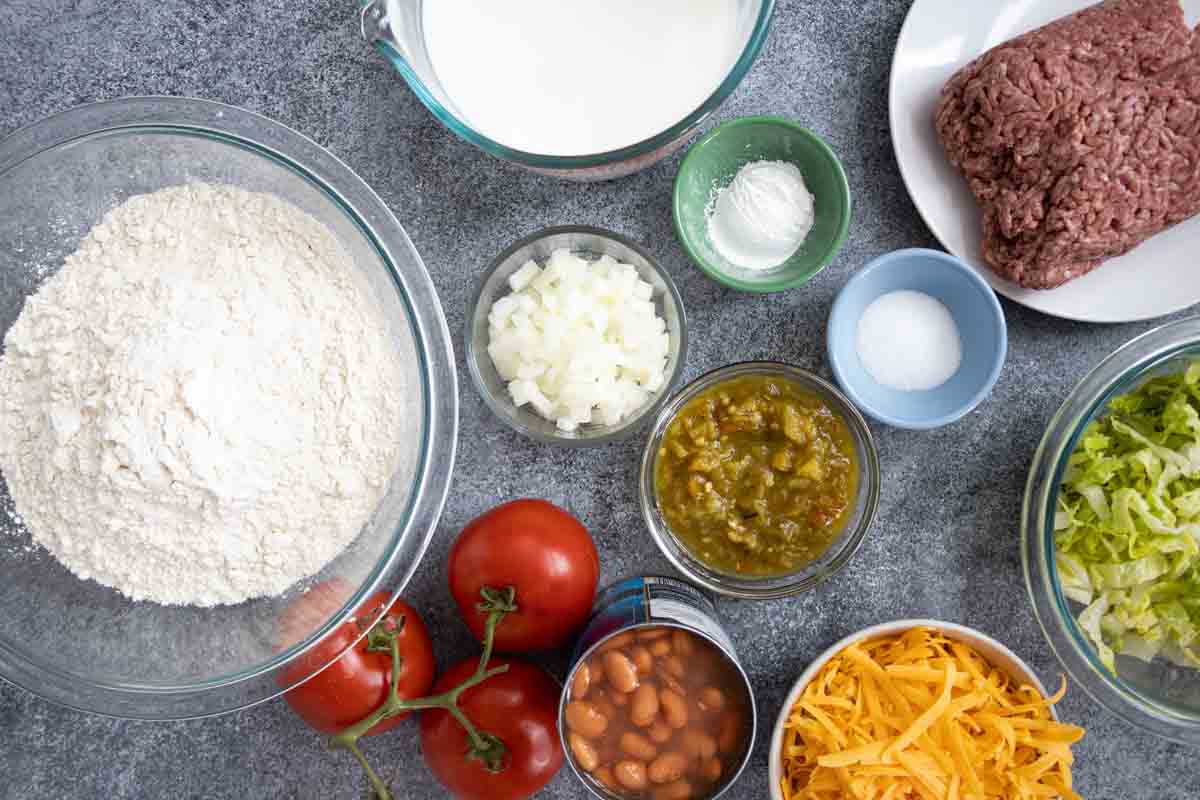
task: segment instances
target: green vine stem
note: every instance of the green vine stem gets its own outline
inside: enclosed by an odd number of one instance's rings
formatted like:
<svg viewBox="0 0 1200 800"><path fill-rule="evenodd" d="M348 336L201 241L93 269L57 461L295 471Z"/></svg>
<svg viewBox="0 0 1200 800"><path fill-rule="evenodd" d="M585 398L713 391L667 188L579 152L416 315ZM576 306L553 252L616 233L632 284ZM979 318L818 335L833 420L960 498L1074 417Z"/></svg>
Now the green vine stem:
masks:
<svg viewBox="0 0 1200 800"><path fill-rule="evenodd" d="M391 791L373 769L358 745L359 740L382 721L406 712L434 709L445 709L464 729L471 744L466 757L481 760L488 772L499 773L508 766L508 748L498 737L476 728L458 706L459 700L464 692L490 678L508 671L507 664L488 670L487 665L492 655L496 628L506 615L517 611L515 587L494 588L486 585L480 591L483 600L475 607L486 615L482 652L475 672L461 684L442 694L406 700L400 696L399 685L403 661L399 651L398 635L403 629L405 620L386 616L372 626L368 634L368 652L390 651L392 661L389 693L385 702L363 719L331 737L331 746L349 751L363 768L378 800L394 800Z"/></svg>

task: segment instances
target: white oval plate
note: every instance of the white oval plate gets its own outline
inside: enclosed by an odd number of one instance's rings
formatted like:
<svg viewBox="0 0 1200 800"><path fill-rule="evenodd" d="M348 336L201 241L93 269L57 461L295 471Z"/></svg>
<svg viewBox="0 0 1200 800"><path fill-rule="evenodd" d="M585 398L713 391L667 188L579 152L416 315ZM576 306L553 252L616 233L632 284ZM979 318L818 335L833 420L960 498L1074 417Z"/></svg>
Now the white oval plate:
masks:
<svg viewBox="0 0 1200 800"><path fill-rule="evenodd" d="M997 292L1023 305L1056 317L1092 322L1119 322L1150 319L1200 303L1200 216L1157 235L1125 255L1111 260L1083 277L1052 290L1027 290L994 274L980 257L981 237L978 208L964 180L946 160L934 128L933 117L941 87L956 70L989 49L1030 30L1094 4L1088 0L990 0L984 3L955 0L915 0L900 33L893 59L889 95L891 136L900 169L908 191L927 225L948 251L970 264L983 275ZM1200 0L1182 0L1186 18L1192 26L1200 19Z"/></svg>

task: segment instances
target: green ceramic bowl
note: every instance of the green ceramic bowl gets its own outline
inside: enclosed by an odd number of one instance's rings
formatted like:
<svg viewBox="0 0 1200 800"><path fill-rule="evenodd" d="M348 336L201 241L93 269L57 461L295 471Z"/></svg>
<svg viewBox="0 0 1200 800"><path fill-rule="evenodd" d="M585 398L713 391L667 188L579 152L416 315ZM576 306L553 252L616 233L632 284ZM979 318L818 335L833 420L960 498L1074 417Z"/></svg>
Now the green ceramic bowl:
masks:
<svg viewBox="0 0 1200 800"><path fill-rule="evenodd" d="M677 237L693 261L716 282L746 292L776 292L794 288L810 280L832 260L845 240L851 216L851 198L848 183L840 161L826 143L816 135L788 119L758 116L737 119L723 124L701 137L690 149L681 166L674 186L673 213ZM814 195L815 217L813 228L798 251L783 264L770 270L754 271L735 266L716 252L708 237L706 212L715 191L728 185L742 165L761 160L786 161L798 166L808 189Z"/></svg>

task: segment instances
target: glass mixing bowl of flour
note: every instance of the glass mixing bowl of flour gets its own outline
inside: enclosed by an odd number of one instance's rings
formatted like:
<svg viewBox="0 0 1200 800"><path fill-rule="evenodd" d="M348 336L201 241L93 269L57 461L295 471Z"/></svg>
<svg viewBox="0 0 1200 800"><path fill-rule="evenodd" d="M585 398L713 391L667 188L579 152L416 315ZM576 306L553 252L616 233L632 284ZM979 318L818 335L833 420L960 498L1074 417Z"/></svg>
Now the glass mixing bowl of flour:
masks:
<svg viewBox="0 0 1200 800"><path fill-rule="evenodd" d="M419 564L444 504L455 453L457 397L453 352L439 301L421 260L398 221L373 191L345 165L315 143L280 124L227 105L178 98L142 98L90 104L46 119L0 141L0 340L11 339L0 356L52 348L49 358L29 358L22 378L49 364L46 374L85 367L66 350L82 334L60 335L52 323L36 337L7 336L27 310L48 299L29 300L87 242L88 233L139 194L177 200L177 191L203 198L213 185L232 198L272 197L253 206L276 220L306 219L326 233L311 240L301 227L269 229L278 246L303 249L328 241L340 254L324 277L329 286L346 285L378 304L376 317L343 305L344 316L276 319L260 304L241 310L247 326L243 346L208 352L209 360L241 359L248 385L215 384L200 375L186 391L209 410L244 409L231 395L254 391L263 338L285 328L302 354L305 341L321 350L353 324L368 325L394 372L374 426L358 426L357 439L386 436L397 442L361 518L319 571L284 587L230 583L232 556L215 563L211 586L196 569L183 570L191 586L176 586L141 569L136 587L167 602L135 601L99 581L81 579L42 545L18 513L9 484L28 487L40 474L87 473L87 463L46 465L56 454L18 447L24 466L0 474L0 675L52 701L87 711L134 718L177 719L223 713L261 702L306 679L328 663L317 644L377 589L402 589ZM89 398L46 399L26 390L21 408L43 414L64 441L88 427ZM237 472L202 446L189 447L185 474L241 475L246 485L232 483L213 496L240 499L258 491L254 470ZM205 326L204 286L164 288L163 303L180 302L189 324ZM233 428L254 441L269 441L289 399L279 396L277 405ZM161 361L189 341L189 329L163 329L162 338L174 344L156 349L158 329L130 357ZM89 541L75 544L74 565L139 559L140 552L98 553L100 536L91 528ZM145 309L98 294L95 302L135 331ZM327 470L339 496L350 496L356 465L314 462L312 467ZM155 235L152 226L126 216L127 254ZM380 384L348 367L342 382L347 399ZM248 233L242 257L249 264L275 245ZM308 385L304 358L289 361L297 385ZM162 418L155 425L193 430L195 420ZM26 506L30 525L48 518L43 506ZM268 284L276 278L259 264L255 279ZM136 451L124 432L105 430L103 437L115 436ZM110 508L95 508L96 518L119 518ZM43 493L47 506L62 510L59 499ZM329 442L316 425L304 435ZM86 501L75 495L76 513L87 514ZM170 491L185 491L178 478L165 484ZM134 488L149 492L144 471ZM187 591L207 602L186 605ZM287 362L290 344L274 351ZM287 291L310 297L292 281ZM322 530L302 530L300 536L322 536ZM279 555L268 548L263 562ZM230 224L247 226L245 215Z"/></svg>
<svg viewBox="0 0 1200 800"><path fill-rule="evenodd" d="M538 172L572 180L593 181L621 177L649 167L678 150L704 120L728 98L749 71L766 38L775 0L524 0L518 3L498 3L493 0L360 0L363 38L389 60L435 117L455 134L490 154Z"/></svg>

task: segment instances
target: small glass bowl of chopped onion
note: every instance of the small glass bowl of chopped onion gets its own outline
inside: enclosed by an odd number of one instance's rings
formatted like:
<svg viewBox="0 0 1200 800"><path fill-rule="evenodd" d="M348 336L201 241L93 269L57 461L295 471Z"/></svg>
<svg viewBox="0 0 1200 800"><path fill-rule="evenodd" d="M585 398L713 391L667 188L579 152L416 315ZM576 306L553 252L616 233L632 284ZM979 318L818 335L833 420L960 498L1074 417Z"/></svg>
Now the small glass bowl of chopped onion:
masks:
<svg viewBox="0 0 1200 800"><path fill-rule="evenodd" d="M482 277L468 312L465 339L469 372L483 401L507 426L539 442L593 447L623 438L657 414L682 370L686 349L686 323L681 297L672 279L642 247L613 232L589 226L563 226L544 229L519 240L496 257Z"/></svg>

